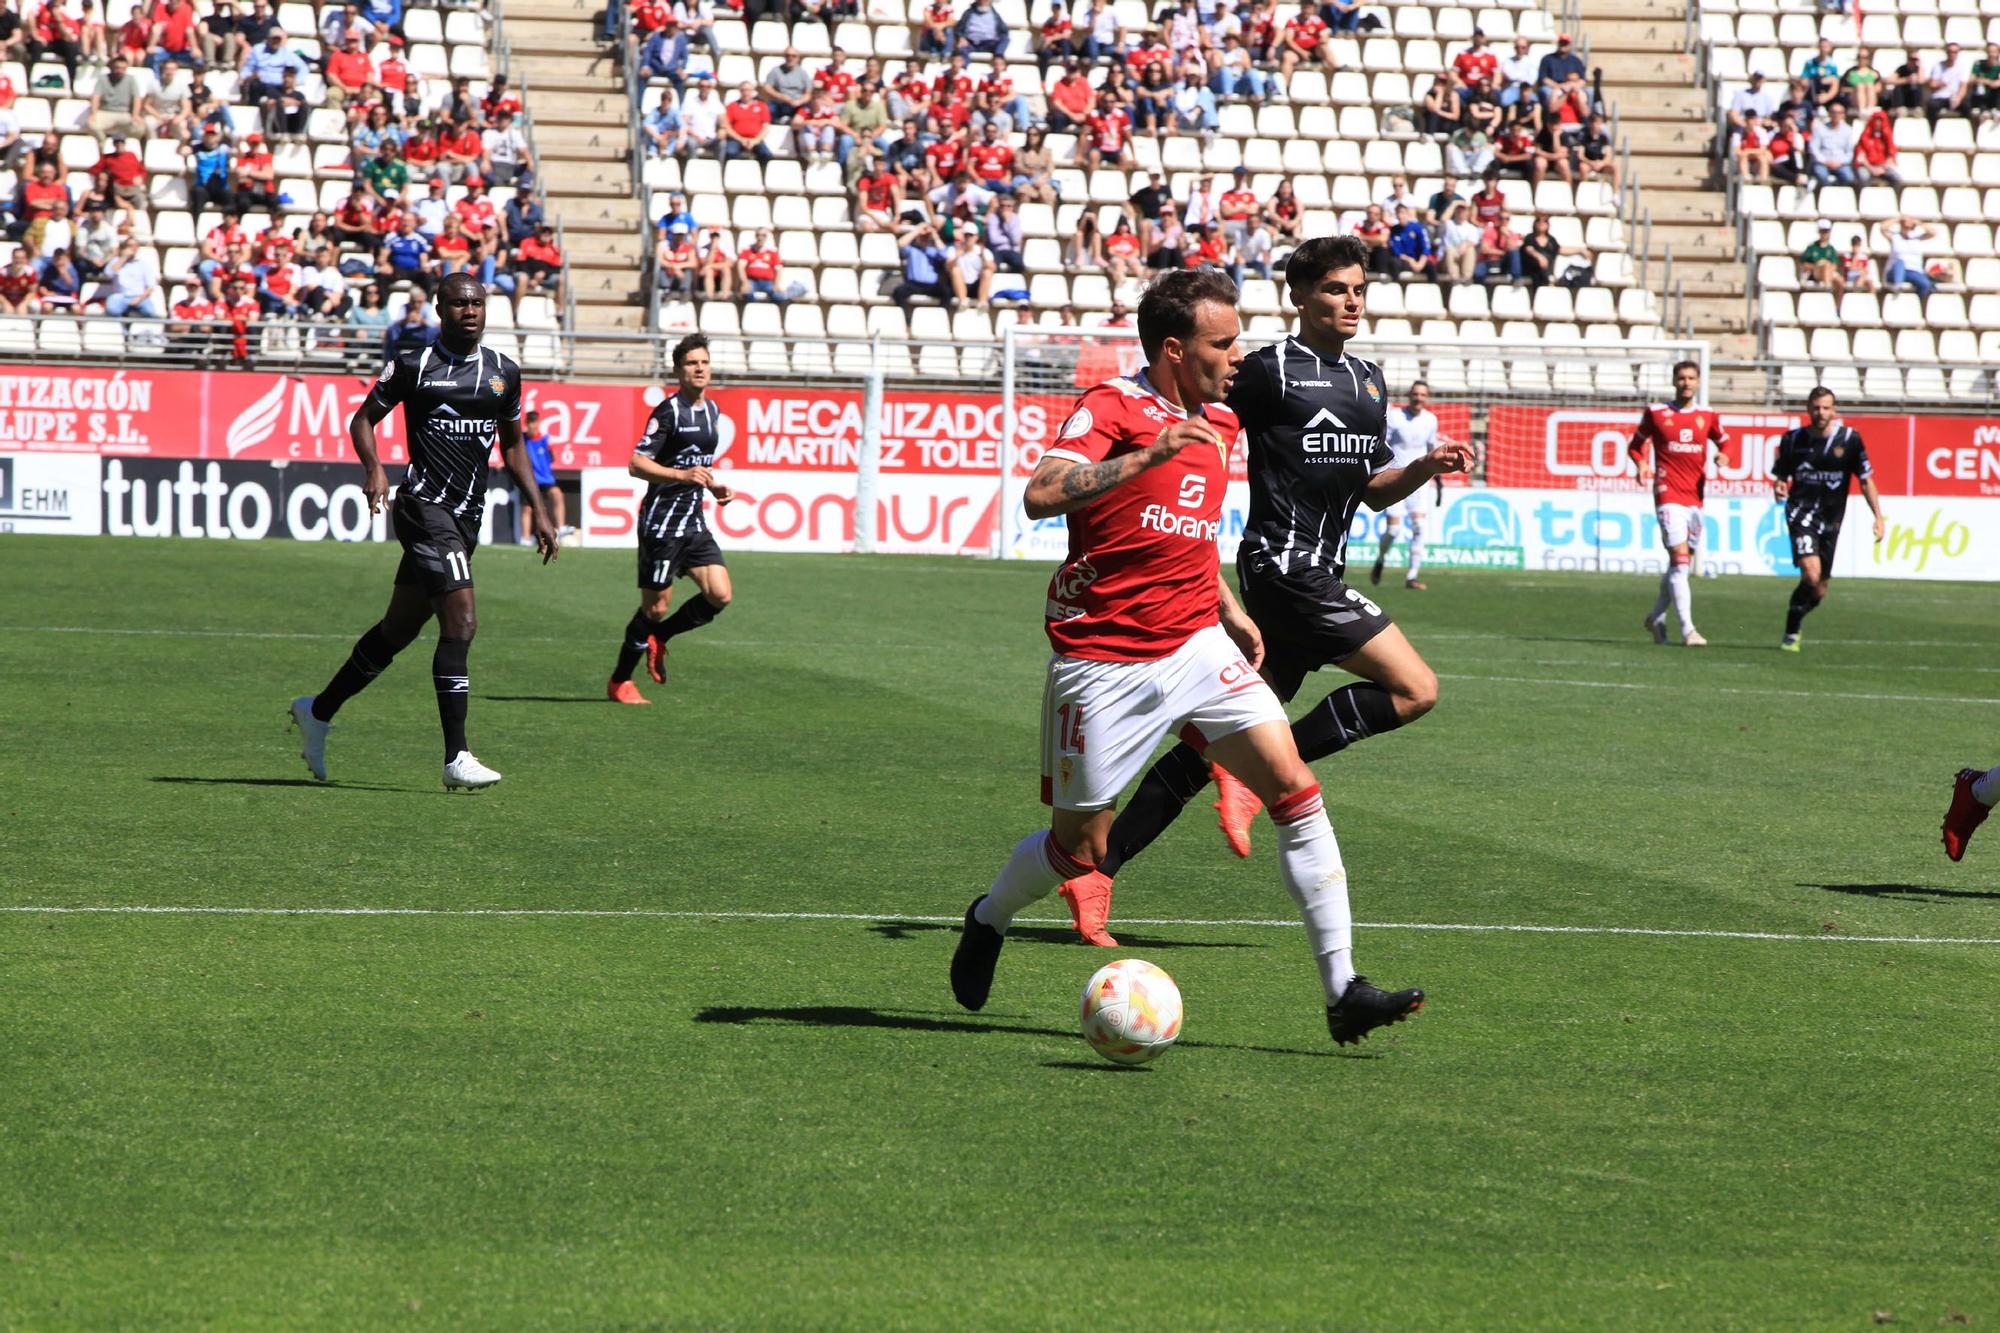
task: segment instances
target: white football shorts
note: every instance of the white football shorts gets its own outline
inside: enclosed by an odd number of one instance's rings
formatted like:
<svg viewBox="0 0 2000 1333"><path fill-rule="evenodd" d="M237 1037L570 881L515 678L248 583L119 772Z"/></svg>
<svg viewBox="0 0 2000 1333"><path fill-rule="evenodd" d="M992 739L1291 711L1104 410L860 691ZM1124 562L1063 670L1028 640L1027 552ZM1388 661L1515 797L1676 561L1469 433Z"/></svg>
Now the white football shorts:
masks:
<svg viewBox="0 0 2000 1333"><path fill-rule="evenodd" d="M1668 548L1684 544L1696 549L1702 544L1703 528L1703 513L1701 507L1668 503L1657 506L1656 513L1664 544Z"/></svg>
<svg viewBox="0 0 2000 1333"><path fill-rule="evenodd" d="M1408 524L1414 529L1419 528L1434 510L1436 491L1436 481L1427 481L1424 485L1390 509L1390 513Z"/></svg>
<svg viewBox="0 0 2000 1333"><path fill-rule="evenodd" d="M1121 790L1144 772L1160 742L1169 735L1213 741L1265 722L1288 722L1280 701L1220 626L1204 627L1166 658L1137 662L1110 662L1055 655L1048 665L1041 732L1043 802L1064 810L1091 811L1113 807Z"/></svg>

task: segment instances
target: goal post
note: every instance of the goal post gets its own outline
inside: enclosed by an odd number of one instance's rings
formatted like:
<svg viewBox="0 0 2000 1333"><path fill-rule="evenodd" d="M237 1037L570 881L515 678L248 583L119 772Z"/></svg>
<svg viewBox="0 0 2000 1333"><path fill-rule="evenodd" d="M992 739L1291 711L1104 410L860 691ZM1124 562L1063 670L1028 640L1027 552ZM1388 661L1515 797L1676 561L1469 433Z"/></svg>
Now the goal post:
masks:
<svg viewBox="0 0 2000 1333"><path fill-rule="evenodd" d="M1413 380L1425 380L1443 435L1475 443L1480 459L1471 478L1449 478L1428 541L1427 561L1442 567L1623 567L1613 553L1633 543L1603 539L1634 529L1633 511L1651 509L1623 453L1643 406L1670 397L1673 365L1691 359L1707 374L1710 348L1699 340L1640 340L1606 343L1579 340L1429 339L1362 336L1350 344L1353 353L1381 364L1391 403L1406 401ZM1061 560L1067 545L1063 520L1030 521L1020 506L1027 479L1083 389L1144 364L1135 329L1015 325L1005 329L1002 365L1002 495L993 554L1000 558ZM1547 533L1531 532L1532 492L1566 492L1556 546L1585 548L1593 558L1547 556ZM1220 531L1224 559L1233 559L1249 500L1241 455L1232 460L1233 477ZM1356 517L1349 541L1372 550L1387 518L1364 507ZM1251 350L1272 342L1278 331L1261 320L1245 342ZM1458 497L1489 491L1480 503L1459 505Z"/></svg>

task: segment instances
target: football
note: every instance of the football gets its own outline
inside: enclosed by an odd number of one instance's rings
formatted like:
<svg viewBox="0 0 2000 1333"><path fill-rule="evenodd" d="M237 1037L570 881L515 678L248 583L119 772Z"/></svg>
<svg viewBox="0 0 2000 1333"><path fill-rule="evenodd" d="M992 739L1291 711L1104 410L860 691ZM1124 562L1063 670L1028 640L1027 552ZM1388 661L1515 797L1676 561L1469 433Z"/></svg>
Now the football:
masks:
<svg viewBox="0 0 2000 1333"><path fill-rule="evenodd" d="M1181 994L1171 975L1156 966L1140 959L1120 959L1101 968L1091 976L1082 994L1080 1019L1083 1038L1101 1055L1117 1064L1138 1065L1152 1061L1174 1044L1181 1029L1183 1010Z"/></svg>

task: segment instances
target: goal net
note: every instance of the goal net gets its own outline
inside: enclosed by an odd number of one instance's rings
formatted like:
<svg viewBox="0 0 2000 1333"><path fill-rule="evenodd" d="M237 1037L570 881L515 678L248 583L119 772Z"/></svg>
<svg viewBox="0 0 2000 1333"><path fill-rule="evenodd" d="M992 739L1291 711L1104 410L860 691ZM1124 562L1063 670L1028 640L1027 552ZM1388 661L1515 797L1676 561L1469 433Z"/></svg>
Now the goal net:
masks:
<svg viewBox="0 0 2000 1333"><path fill-rule="evenodd" d="M1472 476L1447 478L1428 538L1426 560L1439 567L1625 568L1608 551L1643 547L1634 514L1652 510L1625 458L1624 447L1644 405L1669 397L1673 365L1691 359L1707 371L1708 345L1696 341L1572 342L1362 337L1350 345L1356 354L1381 363L1392 402L1405 402L1413 381L1426 381L1442 435L1475 443L1480 460ZM1004 483L995 554L1001 558L1061 560L1067 544L1063 519L1028 520L1020 504L1025 483L1082 390L1144 364L1135 329L1022 326L1007 328L1003 356ZM1247 481L1238 455L1220 535L1225 560L1233 559L1248 506ZM1364 507L1355 517L1349 547L1373 550L1388 518ZM1537 529L1529 492L1563 491L1564 518ZM1281 333L1261 317L1246 342L1254 350ZM1403 559L1400 538L1389 560Z"/></svg>

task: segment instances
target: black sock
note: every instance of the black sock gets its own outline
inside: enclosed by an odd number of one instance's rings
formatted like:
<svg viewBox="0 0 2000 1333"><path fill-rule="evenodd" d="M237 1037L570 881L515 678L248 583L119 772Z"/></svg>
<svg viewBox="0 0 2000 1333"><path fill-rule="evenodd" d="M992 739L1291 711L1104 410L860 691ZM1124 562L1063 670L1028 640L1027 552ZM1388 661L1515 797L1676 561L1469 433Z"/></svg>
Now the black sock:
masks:
<svg viewBox="0 0 2000 1333"><path fill-rule="evenodd" d="M1105 876L1115 876L1121 866L1156 839L1210 781L1209 764L1191 745L1181 742L1152 766L1126 806L1119 812L1108 835L1107 851L1097 867Z"/></svg>
<svg viewBox="0 0 2000 1333"><path fill-rule="evenodd" d="M467 749L465 733L469 687L467 668L470 640L441 636L437 643L433 659L433 681L444 738L446 763Z"/></svg>
<svg viewBox="0 0 2000 1333"><path fill-rule="evenodd" d="M321 721L330 721L341 706L375 679L393 660L396 652L378 621L354 644L349 657L312 703L312 716Z"/></svg>
<svg viewBox="0 0 2000 1333"><path fill-rule="evenodd" d="M615 682L629 682L640 659L646 652L648 639L658 629L658 623L646 617L643 611L637 611L627 624L611 680Z"/></svg>
<svg viewBox="0 0 2000 1333"><path fill-rule="evenodd" d="M1296 745L1302 759L1309 763L1335 753L1369 736L1392 730L1401 725L1391 694L1381 686L1366 681L1332 692L1308 714L1293 723L1292 729Z"/></svg>
<svg viewBox="0 0 2000 1333"><path fill-rule="evenodd" d="M719 615L722 609L709 602L706 597L698 595L689 599L659 626L656 632L663 638L669 638L705 625Z"/></svg>
<svg viewBox="0 0 2000 1333"><path fill-rule="evenodd" d="M1789 601L1785 634L1794 635L1799 633L1804 618L1819 605L1821 599L1805 581L1801 580L1795 587Z"/></svg>

